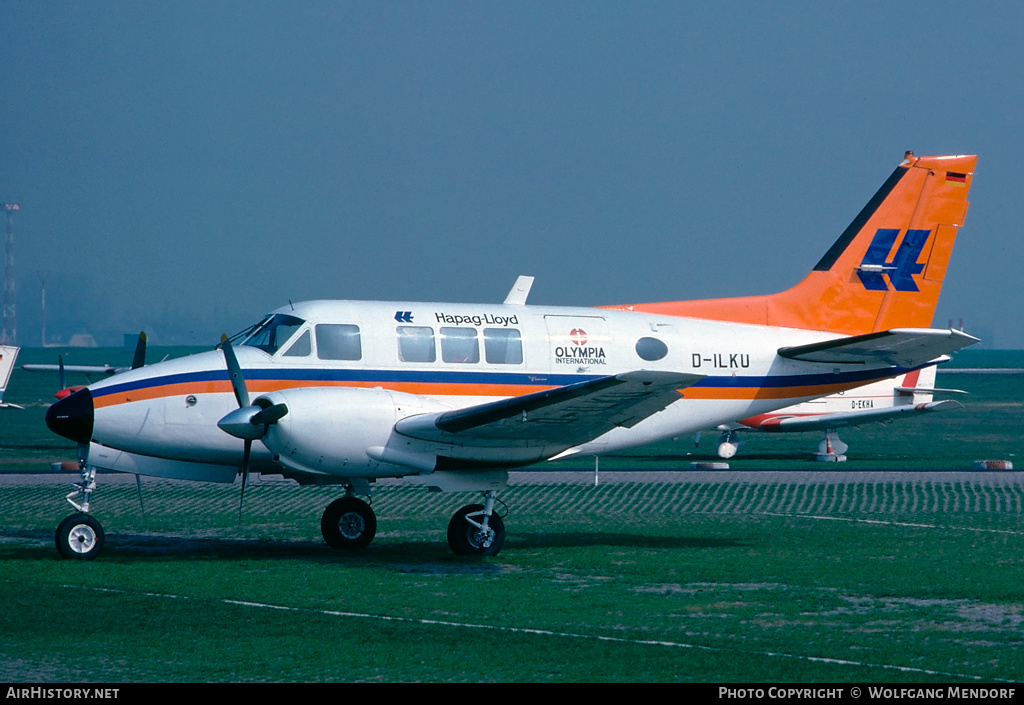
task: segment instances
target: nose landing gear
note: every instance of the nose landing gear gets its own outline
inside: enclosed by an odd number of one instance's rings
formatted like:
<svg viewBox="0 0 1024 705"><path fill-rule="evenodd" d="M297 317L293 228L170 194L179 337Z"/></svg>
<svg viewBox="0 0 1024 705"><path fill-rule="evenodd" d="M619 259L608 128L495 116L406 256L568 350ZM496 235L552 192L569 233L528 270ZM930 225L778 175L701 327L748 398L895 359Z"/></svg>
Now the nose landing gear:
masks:
<svg viewBox="0 0 1024 705"><path fill-rule="evenodd" d="M66 500L79 511L66 517L58 526L55 536L56 548L61 556L68 559L91 560L101 552L105 542L105 535L101 523L88 513L91 494L96 488L95 476L96 468L88 466L84 456L79 461L81 480L73 485L76 489L66 496ZM79 495L84 496L81 505L73 499Z"/></svg>
<svg viewBox="0 0 1024 705"><path fill-rule="evenodd" d="M55 539L57 549L61 556L68 559L90 560L96 557L102 549L105 541L105 536L101 525L93 516L80 512L67 516L57 528Z"/></svg>

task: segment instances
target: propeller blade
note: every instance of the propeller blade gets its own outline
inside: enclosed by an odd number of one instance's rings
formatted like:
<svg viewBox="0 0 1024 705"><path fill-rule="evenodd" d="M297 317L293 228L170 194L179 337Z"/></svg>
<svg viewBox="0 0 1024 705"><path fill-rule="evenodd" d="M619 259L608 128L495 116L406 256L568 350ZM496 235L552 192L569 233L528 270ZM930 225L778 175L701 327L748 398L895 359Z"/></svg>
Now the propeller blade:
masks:
<svg viewBox="0 0 1024 705"><path fill-rule="evenodd" d="M249 396L245 385L245 381L235 354L229 340L226 335L222 335L221 344L233 389L237 401L240 407L246 407L250 405Z"/></svg>
<svg viewBox="0 0 1024 705"><path fill-rule="evenodd" d="M138 497L140 502L140 509L143 516L143 520L145 520L145 513L142 490L141 475L135 474Z"/></svg>
<svg viewBox="0 0 1024 705"><path fill-rule="evenodd" d="M232 387L239 409L228 414L218 422L218 426L230 434L245 440L241 469L242 479L238 520L241 524L244 495L248 479L252 440L262 437L266 431L261 424L254 424L251 420L264 411L259 407L251 406L249 396L238 360L226 335L222 335L221 344Z"/></svg>
<svg viewBox="0 0 1024 705"><path fill-rule="evenodd" d="M131 369L137 369L143 367L145 364L146 353L147 337L143 330L139 335L131 367Z"/></svg>
<svg viewBox="0 0 1024 705"><path fill-rule="evenodd" d="M249 471L249 463L252 440L245 439L244 446L243 460L241 468L242 479L239 510L238 518L238 522L241 523L242 515L242 510L244 502L244 497Z"/></svg>
<svg viewBox="0 0 1024 705"><path fill-rule="evenodd" d="M288 406L282 402L264 409L254 415L249 421L252 425L267 425L275 423L282 418L288 413Z"/></svg>

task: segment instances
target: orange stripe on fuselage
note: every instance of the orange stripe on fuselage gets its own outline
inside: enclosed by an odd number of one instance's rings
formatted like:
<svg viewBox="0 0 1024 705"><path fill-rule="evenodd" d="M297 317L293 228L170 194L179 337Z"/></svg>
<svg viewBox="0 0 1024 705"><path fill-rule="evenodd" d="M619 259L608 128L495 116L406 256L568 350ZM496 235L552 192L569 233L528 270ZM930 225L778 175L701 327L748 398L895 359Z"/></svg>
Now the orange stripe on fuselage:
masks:
<svg viewBox="0 0 1024 705"><path fill-rule="evenodd" d="M706 388L700 387L690 387L680 391L684 398L689 399L716 400L741 400L792 399L826 396L832 394L862 386L868 382L856 382L854 383L809 386L795 387L739 387L735 388L713 387Z"/></svg>
<svg viewBox="0 0 1024 705"><path fill-rule="evenodd" d="M393 383L324 381L308 382L289 380L247 382L247 387L251 398L269 392L303 388L383 388L393 391L425 396L455 396L512 397L552 389L555 385L459 384L397 382ZM103 408L131 402L201 394L234 393L229 381L208 381L163 385L94 397L94 408Z"/></svg>

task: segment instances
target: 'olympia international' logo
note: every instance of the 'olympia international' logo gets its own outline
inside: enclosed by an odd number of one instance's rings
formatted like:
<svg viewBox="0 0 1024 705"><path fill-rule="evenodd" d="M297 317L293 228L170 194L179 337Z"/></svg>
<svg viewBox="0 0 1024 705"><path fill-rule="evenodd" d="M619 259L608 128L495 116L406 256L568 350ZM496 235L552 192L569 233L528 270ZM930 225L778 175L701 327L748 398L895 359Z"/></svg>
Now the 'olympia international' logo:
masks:
<svg viewBox="0 0 1024 705"><path fill-rule="evenodd" d="M917 292L919 289L913 277L923 271L924 265L917 261L930 234L930 230L911 229L907 231L892 260L885 261L900 232L900 229L878 229L856 273L867 290L887 291L886 276L895 291Z"/></svg>

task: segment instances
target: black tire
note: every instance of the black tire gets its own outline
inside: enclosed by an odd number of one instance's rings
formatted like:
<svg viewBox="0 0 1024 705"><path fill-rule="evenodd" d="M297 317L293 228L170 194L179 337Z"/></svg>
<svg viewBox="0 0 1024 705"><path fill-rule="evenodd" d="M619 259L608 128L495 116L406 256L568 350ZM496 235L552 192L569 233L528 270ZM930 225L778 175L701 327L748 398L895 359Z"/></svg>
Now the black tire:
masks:
<svg viewBox="0 0 1024 705"><path fill-rule="evenodd" d="M80 512L68 516L61 522L56 531L55 540L57 550L63 558L81 560L92 560L100 553L104 545L105 537L102 526L95 518L88 514Z"/></svg>
<svg viewBox="0 0 1024 705"><path fill-rule="evenodd" d="M365 502L354 497L343 497L331 503L325 510L322 516L321 527L322 534L327 544L336 549L355 549L364 548L370 544L376 534L376 517L370 506Z"/></svg>
<svg viewBox="0 0 1024 705"><path fill-rule="evenodd" d="M492 512L488 522L489 531L485 533L467 520L467 515L480 513L474 519L479 523L482 517L483 505L474 504L462 507L453 516L449 524L447 534L448 541L452 551L457 555L488 556L494 556L498 554L503 546L505 538L505 528L501 517Z"/></svg>

